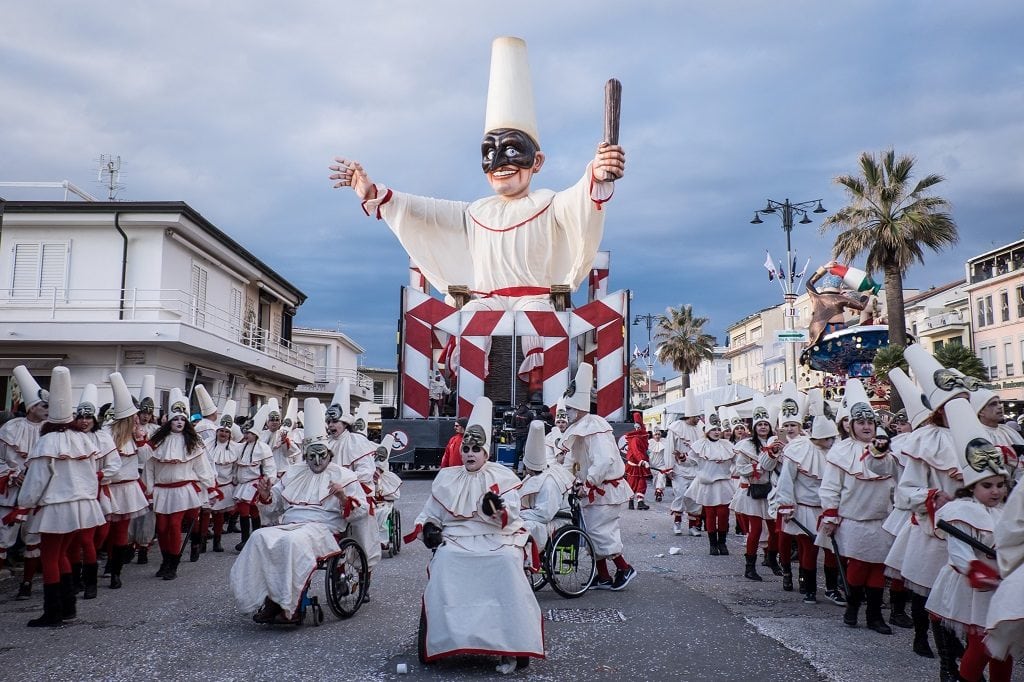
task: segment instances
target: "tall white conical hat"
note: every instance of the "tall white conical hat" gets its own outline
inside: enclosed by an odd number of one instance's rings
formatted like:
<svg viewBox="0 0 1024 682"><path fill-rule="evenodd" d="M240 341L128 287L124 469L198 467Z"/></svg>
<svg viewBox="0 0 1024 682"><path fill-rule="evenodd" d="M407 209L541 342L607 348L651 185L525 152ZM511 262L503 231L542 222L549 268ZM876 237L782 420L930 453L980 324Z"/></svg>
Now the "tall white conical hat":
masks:
<svg viewBox="0 0 1024 682"><path fill-rule="evenodd" d="M703 425L703 431L705 434L715 429L721 429L722 425L719 417L711 400L704 400Z"/></svg>
<svg viewBox="0 0 1024 682"><path fill-rule="evenodd" d="M245 431L248 433L252 433L258 436L264 431L270 412L270 405L267 404L260 407L247 425Z"/></svg>
<svg viewBox="0 0 1024 682"><path fill-rule="evenodd" d="M730 420L730 422L733 428L743 425L743 420L738 411L734 406L727 406L727 414Z"/></svg>
<svg viewBox="0 0 1024 682"><path fill-rule="evenodd" d="M492 446L493 406L491 399L485 397L481 397L476 400L463 437L463 448L475 446L480 446L489 457Z"/></svg>
<svg viewBox="0 0 1024 682"><path fill-rule="evenodd" d="M902 400L911 426L915 429L931 415L931 411L924 404L924 396L920 388L901 368L897 367L889 371L888 378Z"/></svg>
<svg viewBox="0 0 1024 682"><path fill-rule="evenodd" d="M543 471L547 466L547 453L545 445L545 426L543 422L539 420L535 420L530 423L527 439L524 447L523 462L524 468L534 471Z"/></svg>
<svg viewBox="0 0 1024 682"><path fill-rule="evenodd" d="M137 407L122 375L118 372L112 372L108 377L111 384L113 395L113 401L114 419L120 419L129 417L135 414L139 411Z"/></svg>
<svg viewBox="0 0 1024 682"><path fill-rule="evenodd" d="M276 397L271 397L268 402L268 405L270 409L269 412L271 414L276 414L279 418L281 415L279 403Z"/></svg>
<svg viewBox="0 0 1024 682"><path fill-rule="evenodd" d="M138 395L138 407L140 411L152 413L155 409L156 390L155 385L155 375L149 374L144 375Z"/></svg>
<svg viewBox="0 0 1024 682"><path fill-rule="evenodd" d="M531 137L540 149L540 141L534 105L533 91L525 41L515 37L499 37L493 41L492 46L484 132L508 128L522 131Z"/></svg>
<svg viewBox="0 0 1024 682"><path fill-rule="evenodd" d="M824 439L838 437L838 430L836 424L824 415L818 415L814 417L810 434L810 439Z"/></svg>
<svg viewBox="0 0 1024 682"><path fill-rule="evenodd" d="M98 410L98 390L95 384L90 383L85 385L81 393L76 409L76 415L87 415L99 419Z"/></svg>
<svg viewBox="0 0 1024 682"><path fill-rule="evenodd" d="M329 406L327 412L331 414L345 423L351 425L355 419L349 414L350 406L350 398L351 392L349 379L343 378L337 385Z"/></svg>
<svg viewBox="0 0 1024 682"><path fill-rule="evenodd" d="M692 387L687 387L684 397L684 408L683 417L685 418L701 416L701 407L698 401L696 390Z"/></svg>
<svg viewBox="0 0 1024 682"><path fill-rule="evenodd" d="M304 410L299 410L297 414L298 423L304 425L305 423L305 415ZM293 426L295 425L294 423Z"/></svg>
<svg viewBox="0 0 1024 682"><path fill-rule="evenodd" d="M24 406L27 409L39 403L48 401L48 392L41 388L37 381L34 379L28 369L23 365L18 365L13 370L13 374L17 382L20 389Z"/></svg>
<svg viewBox="0 0 1024 682"><path fill-rule="evenodd" d="M752 410L752 426L756 426L759 422L765 422L772 426L773 421L767 406L766 401L763 395L755 395L752 401L753 405Z"/></svg>
<svg viewBox="0 0 1024 682"><path fill-rule="evenodd" d="M174 387L170 390L169 407L169 416L173 416L176 414L183 414L188 420L190 417L190 409L189 404L181 389Z"/></svg>
<svg viewBox="0 0 1024 682"><path fill-rule="evenodd" d="M846 381L845 387L844 402L848 409L851 421L855 421L859 419L869 419L873 421L876 419L874 411L872 407L866 391L861 381L855 378L851 378Z"/></svg>
<svg viewBox="0 0 1024 682"><path fill-rule="evenodd" d="M822 389L818 388L811 388L807 390L806 407L806 415L812 417L825 414L824 407L824 395Z"/></svg>
<svg viewBox="0 0 1024 682"><path fill-rule="evenodd" d="M296 426L298 415L298 401L297 397L290 397L284 418L284 420L289 423L285 424L292 427Z"/></svg>
<svg viewBox="0 0 1024 682"><path fill-rule="evenodd" d="M317 398L306 398L304 402L304 410L306 418L303 434L304 434L303 447L319 443L326 444L328 439L325 417L325 411L323 406Z"/></svg>
<svg viewBox="0 0 1024 682"><path fill-rule="evenodd" d="M948 401L945 405L945 415L952 433L958 461L963 478L963 486L967 487L983 479L997 475L1006 476L1009 482L1008 473L1005 464L1005 456L1000 448L991 443L988 432L978 419L975 411L966 399L959 398Z"/></svg>
<svg viewBox="0 0 1024 682"><path fill-rule="evenodd" d="M390 454L394 446L394 438L393 434L385 434L375 451L375 458L378 468L383 470L387 468Z"/></svg>
<svg viewBox="0 0 1024 682"><path fill-rule="evenodd" d="M717 413L720 424L720 428L724 430L730 430L733 424L726 406L719 406L717 409Z"/></svg>
<svg viewBox="0 0 1024 682"><path fill-rule="evenodd" d="M923 404L933 411L937 410L948 401L957 396L969 397L971 390L979 385L978 380L965 378L962 373L944 367L919 344L914 343L904 349L904 355L913 373L914 378L921 387L926 398Z"/></svg>
<svg viewBox="0 0 1024 682"><path fill-rule="evenodd" d="M74 418L74 404L72 400L72 394L70 372L66 367L58 366L53 369L50 384L48 421L57 424L66 424L72 422Z"/></svg>
<svg viewBox="0 0 1024 682"><path fill-rule="evenodd" d="M195 384L194 391L198 401L200 414L204 417L210 416L216 413L217 409L216 405L203 384Z"/></svg>
<svg viewBox="0 0 1024 682"><path fill-rule="evenodd" d="M982 410L993 398L998 398L997 394L991 390L982 386L971 392L970 399L970 403L976 414Z"/></svg>
<svg viewBox="0 0 1024 682"><path fill-rule="evenodd" d="M579 365L574 379L566 390L564 397L566 408L572 408L589 413L590 409L590 402L594 376L593 371L593 366L584 362Z"/></svg>
<svg viewBox="0 0 1024 682"><path fill-rule="evenodd" d="M220 412L219 426L230 429L234 424L234 420L237 409L237 401L230 399L225 402L224 406Z"/></svg>
<svg viewBox="0 0 1024 682"><path fill-rule="evenodd" d="M803 398L797 389L796 384L792 381L785 381L782 387L782 399L780 403L780 410L778 420L779 427L786 423L795 422L802 425L804 414Z"/></svg>
<svg viewBox="0 0 1024 682"><path fill-rule="evenodd" d="M353 430L358 433L365 435L367 434L371 403L368 401L364 401L357 406L355 417L353 424Z"/></svg>
<svg viewBox="0 0 1024 682"><path fill-rule="evenodd" d="M557 400L554 416L555 414L555 421L562 420L567 420L566 406L565 401L565 397L563 396Z"/></svg>

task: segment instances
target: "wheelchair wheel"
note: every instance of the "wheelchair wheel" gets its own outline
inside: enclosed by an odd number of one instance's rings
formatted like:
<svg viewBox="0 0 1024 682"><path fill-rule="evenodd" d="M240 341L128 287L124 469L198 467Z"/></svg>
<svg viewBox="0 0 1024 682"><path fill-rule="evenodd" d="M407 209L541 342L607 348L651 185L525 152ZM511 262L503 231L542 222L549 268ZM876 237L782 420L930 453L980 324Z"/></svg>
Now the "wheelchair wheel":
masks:
<svg viewBox="0 0 1024 682"><path fill-rule="evenodd" d="M402 542L401 527L401 515L397 508L393 508L390 517L390 535L389 539L393 555L400 554Z"/></svg>
<svg viewBox="0 0 1024 682"><path fill-rule="evenodd" d="M595 552L591 539L583 530L576 526L568 525L557 530L550 541L550 548L545 561L545 571L553 589L561 596L567 598L581 597L587 590L593 579L596 572L596 563Z"/></svg>
<svg viewBox="0 0 1024 682"><path fill-rule="evenodd" d="M427 665L428 661L426 659L426 626L425 607L421 605L421 610L417 635L417 654L420 664Z"/></svg>
<svg viewBox="0 0 1024 682"><path fill-rule="evenodd" d="M535 573L528 568L524 569L524 571L533 591L537 592L543 588L548 582L546 572L542 566L541 570Z"/></svg>
<svg viewBox="0 0 1024 682"><path fill-rule="evenodd" d="M329 607L336 616L343 619L348 618L355 614L362 604L367 586L368 567L365 553L358 543L349 537L338 542L342 552L330 558L326 567L325 590Z"/></svg>

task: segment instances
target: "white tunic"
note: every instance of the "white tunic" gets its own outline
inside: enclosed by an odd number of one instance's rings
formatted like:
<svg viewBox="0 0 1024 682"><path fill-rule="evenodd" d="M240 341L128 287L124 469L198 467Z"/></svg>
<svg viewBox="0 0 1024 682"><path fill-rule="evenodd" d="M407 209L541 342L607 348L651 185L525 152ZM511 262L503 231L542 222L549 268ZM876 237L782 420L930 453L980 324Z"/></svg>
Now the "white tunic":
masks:
<svg viewBox="0 0 1024 682"><path fill-rule="evenodd" d="M762 464L762 459L765 453L757 449L752 439L748 438L736 444L734 448L735 458L734 465L736 474L740 477L740 483L735 493L730 506L736 513L760 517L764 519L775 518L768 512L768 498L756 499L749 495L749 489L751 484L773 483L775 479L771 474L777 460L772 457L769 461L773 467L767 471ZM770 446L775 439L771 437L766 445Z"/></svg>
<svg viewBox="0 0 1024 682"><path fill-rule="evenodd" d="M16 506L20 488L20 480L26 469L28 455L37 439L43 422L32 422L25 418L14 418L0 426L0 519L10 513ZM9 526L0 523L0 556L7 549L16 543L22 524L16 523ZM34 539L33 545L39 541Z"/></svg>
<svg viewBox="0 0 1024 682"><path fill-rule="evenodd" d="M114 475L104 481L113 507L111 520L131 519L146 515L149 503L140 479L140 450L146 450L149 455L149 447L143 443L137 443L132 439L117 450L121 461L121 466ZM104 428L104 433L110 433Z"/></svg>
<svg viewBox="0 0 1024 682"><path fill-rule="evenodd" d="M713 441L703 437L692 445L697 459L697 473L686 494L697 503L705 507L712 506L727 505L731 502L735 492L732 480L732 468L735 455L730 442L723 439Z"/></svg>
<svg viewBox="0 0 1024 682"><path fill-rule="evenodd" d="M1002 659L1008 653L1019 660L1024 656L1024 569L1024 486L1018 485L1008 499L1001 518L995 525L994 534L995 543L998 550L998 564L1002 581L992 596L986 621L989 634L984 642L995 657Z"/></svg>
<svg viewBox="0 0 1024 682"><path fill-rule="evenodd" d="M98 489L95 460L95 442L89 435L69 428L64 431L48 433L37 440L29 453L27 470L18 496L17 507L32 510L26 521L26 531L33 533L47 533L62 534L103 525L105 519L97 499Z"/></svg>
<svg viewBox="0 0 1024 682"><path fill-rule="evenodd" d="M225 443L214 442L213 446L207 450L207 457L215 473L216 484L223 494L223 499L213 501L211 505L211 511L230 511L235 505L234 493L235 487L234 479L236 467L241 449L241 443L236 443L229 441Z"/></svg>
<svg viewBox="0 0 1024 682"><path fill-rule="evenodd" d="M328 440L328 447L334 454L334 462L350 470L357 476L366 493L372 495L374 488L374 478L377 470L374 455L378 446L361 434L346 428L338 438ZM371 508L371 515L353 523L349 531L350 535L362 545L367 556L368 565L372 568L381 560L381 550L379 539L378 522L375 517L376 512Z"/></svg>
<svg viewBox="0 0 1024 682"><path fill-rule="evenodd" d="M539 552L545 547L557 513L567 507L567 493L571 489L573 481L570 477L562 475L558 470L561 466L549 464L543 472L526 478L520 490L522 508L521 515L525 526L532 537Z"/></svg>
<svg viewBox="0 0 1024 682"><path fill-rule="evenodd" d="M302 453L298 443L291 441L289 430L280 426L276 431L264 430L260 435L260 439L269 446L273 454L277 471L283 473L288 467L302 462Z"/></svg>
<svg viewBox="0 0 1024 682"><path fill-rule="evenodd" d="M205 450L201 443L193 450L187 450L183 434L177 433L168 433L167 437L153 449L153 454L145 463L142 476L143 482L152 493L154 511L159 514L170 514L200 507L207 500L207 491L214 488L215 482L214 473L205 455Z"/></svg>
<svg viewBox="0 0 1024 682"><path fill-rule="evenodd" d="M122 461L115 445L109 433L103 430L98 430L85 434L91 438L95 449L94 460L99 481L98 499L105 517L110 519L116 510L116 506L114 502L110 491L109 482L118 472L122 466Z"/></svg>
<svg viewBox="0 0 1024 682"><path fill-rule="evenodd" d="M234 479L235 483L232 496L236 502L252 503L257 495L256 482L261 478L265 477L273 480L277 478L277 470L273 454L268 445L259 440L250 443L245 441L241 442L235 469Z"/></svg>
<svg viewBox="0 0 1024 682"><path fill-rule="evenodd" d="M792 512L792 518L807 528L810 532L815 533L817 529L818 519L822 511L819 493L828 450L815 445L811 440L806 438L796 440L785 447L782 453L775 499L779 512ZM806 533L797 524L790 520L782 527L782 531L790 535L798 536Z"/></svg>

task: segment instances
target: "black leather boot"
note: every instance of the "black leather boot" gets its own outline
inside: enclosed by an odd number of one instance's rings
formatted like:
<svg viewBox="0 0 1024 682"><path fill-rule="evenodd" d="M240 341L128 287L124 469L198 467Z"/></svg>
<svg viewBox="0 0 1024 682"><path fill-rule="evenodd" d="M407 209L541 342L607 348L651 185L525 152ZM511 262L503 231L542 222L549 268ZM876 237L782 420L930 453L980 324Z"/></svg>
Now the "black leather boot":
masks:
<svg viewBox="0 0 1024 682"><path fill-rule="evenodd" d="M909 628L914 626L914 621L906 614L906 606L910 596L908 592L904 590L897 591L890 589L890 609L889 622L891 625L903 628Z"/></svg>
<svg viewBox="0 0 1024 682"><path fill-rule="evenodd" d="M161 550L162 559L160 567L156 573L154 577L162 578L164 577L168 569L171 555Z"/></svg>
<svg viewBox="0 0 1024 682"><path fill-rule="evenodd" d="M884 591L883 588L865 587L866 617L867 627L872 630L881 634L892 635L892 630L886 622L881 612Z"/></svg>
<svg viewBox="0 0 1024 682"><path fill-rule="evenodd" d="M839 575L838 567L831 567L825 566L823 569L826 590L825 593L826 598L833 603L840 606L845 606L847 602L846 597L843 591L839 589L838 581Z"/></svg>
<svg viewBox="0 0 1024 682"><path fill-rule="evenodd" d="M727 532L723 531L719 531L717 534L719 551L719 554L724 556L729 555L729 551L726 544L726 540Z"/></svg>
<svg viewBox="0 0 1024 682"><path fill-rule="evenodd" d="M198 533L193 532L190 537L190 548L189 561L194 563L199 560L201 552L201 539Z"/></svg>
<svg viewBox="0 0 1024 682"><path fill-rule="evenodd" d="M241 551L250 536L251 522L250 517L242 516L239 520L241 529L240 531L241 535L240 542L236 543L235 550L237 551Z"/></svg>
<svg viewBox="0 0 1024 682"><path fill-rule="evenodd" d="M239 533L238 521L239 517L238 513L232 513L227 515L227 526L224 532L227 534Z"/></svg>
<svg viewBox="0 0 1024 682"><path fill-rule="evenodd" d="M213 544L212 551L215 552L223 552L224 550L222 545L220 536L214 536L213 540Z"/></svg>
<svg viewBox="0 0 1024 682"><path fill-rule="evenodd" d="M112 547L113 556L111 565L110 586L111 589L119 589L123 585L120 577L123 566L130 560L131 552L130 546Z"/></svg>
<svg viewBox="0 0 1024 682"><path fill-rule="evenodd" d="M771 570L774 575L779 576L784 575L783 570L778 561L779 551L774 551L766 550L763 565Z"/></svg>
<svg viewBox="0 0 1024 682"><path fill-rule="evenodd" d="M98 568L98 564L83 564L82 577L84 588L83 599L89 600L97 598Z"/></svg>
<svg viewBox="0 0 1024 682"><path fill-rule="evenodd" d="M800 580L802 584L801 591L803 595L803 602L810 604L817 603L816 595L817 589L817 573L816 569L804 569L800 568Z"/></svg>
<svg viewBox="0 0 1024 682"><path fill-rule="evenodd" d="M147 546L143 546L139 545L137 552L137 558L136 563L140 565L148 564L148 553L149 549Z"/></svg>
<svg viewBox="0 0 1024 682"><path fill-rule="evenodd" d="M83 562L73 562L71 565L71 573L73 585L76 594L82 592L84 589L83 574Z"/></svg>
<svg viewBox="0 0 1024 682"><path fill-rule="evenodd" d="M43 614L39 617L28 621L27 627L39 627L58 626L62 624L62 616L61 583L54 583L52 584L44 584L43 589Z"/></svg>
<svg viewBox="0 0 1024 682"><path fill-rule="evenodd" d="M849 586L848 590L846 607L843 618L844 623L849 627L853 628L858 627L859 610L864 597L864 592L865 588L861 586Z"/></svg>
<svg viewBox="0 0 1024 682"><path fill-rule="evenodd" d="M745 569L744 578L755 581L763 581L762 577L757 572L755 567L757 556L755 555L745 555Z"/></svg>
<svg viewBox="0 0 1024 682"><path fill-rule="evenodd" d="M787 562L781 566L783 572L782 588L784 591L791 592L794 588L793 577L791 563Z"/></svg>
<svg viewBox="0 0 1024 682"><path fill-rule="evenodd" d="M178 576L176 575L178 566L180 561L180 557L172 555L168 556L168 566L162 577L163 580L173 580Z"/></svg>
<svg viewBox="0 0 1024 682"><path fill-rule="evenodd" d="M954 652L950 645L953 643L949 641L950 632L939 622L931 622L931 626L938 656L940 668L940 682L956 682L961 679L958 670L959 669Z"/></svg>
<svg viewBox="0 0 1024 682"><path fill-rule="evenodd" d="M709 554L713 556L720 556L720 550L717 541L717 533L712 532L708 532L707 535L709 542L710 549Z"/></svg>
<svg viewBox="0 0 1024 682"><path fill-rule="evenodd" d="M70 573L61 574L61 579L59 584L60 592L60 612L62 620L74 620L77 616L77 597L74 588L73 579Z"/></svg>

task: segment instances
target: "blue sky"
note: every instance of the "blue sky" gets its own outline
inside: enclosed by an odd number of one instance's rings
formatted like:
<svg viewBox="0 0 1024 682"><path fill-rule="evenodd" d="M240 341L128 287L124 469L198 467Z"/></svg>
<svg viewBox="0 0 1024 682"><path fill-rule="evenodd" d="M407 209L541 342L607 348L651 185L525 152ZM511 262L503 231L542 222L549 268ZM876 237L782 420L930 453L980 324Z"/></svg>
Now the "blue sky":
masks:
<svg viewBox="0 0 1024 682"><path fill-rule="evenodd" d="M326 167L336 153L360 160L374 180L413 193L468 201L490 193L479 165L490 43L498 35L521 35L529 46L540 132L548 160L534 185L562 189L577 180L601 135L603 83L613 75L623 81L622 143L627 149L627 173L608 208L604 247L612 252L611 288L632 288L634 314L690 303L719 337L730 323L781 298L762 266L765 248L781 259L786 243L778 217L751 226L752 213L768 199L820 199L833 210L845 200L832 178L855 170L860 152L886 149L915 156L920 174L937 172L947 178L937 191L951 201L962 243L909 272L907 287L926 287L962 277L964 259L1022 236L1024 171L1024 49L1019 38L1024 4L1010 1L975 3L931 2L522 2L509 6L479 2L281 3L259 2L64 3L41 0L5 8L5 38L0 45L0 180L69 180L103 197L94 171L99 154L119 154L124 162L122 200L184 200L310 295L297 320L306 326L340 328L366 348L365 365L393 366L399 287L407 281L406 256L386 226L364 217L352 192L330 189ZM798 261L826 262L832 237L818 235L817 222L792 233ZM646 342L646 328L634 327L634 341ZM7 198L39 198L0 189Z"/></svg>

